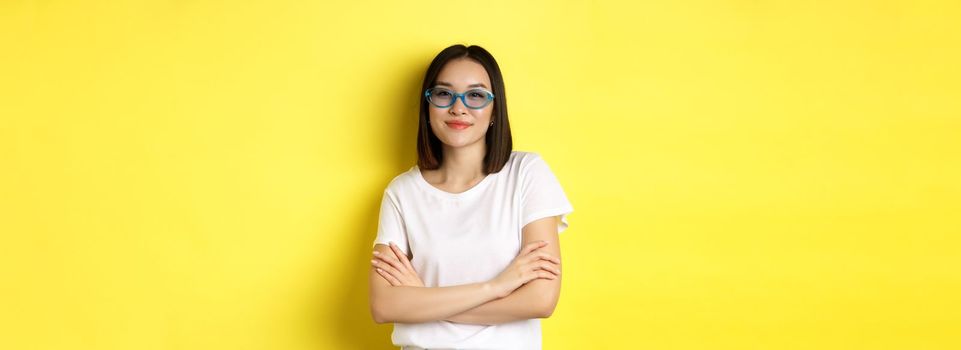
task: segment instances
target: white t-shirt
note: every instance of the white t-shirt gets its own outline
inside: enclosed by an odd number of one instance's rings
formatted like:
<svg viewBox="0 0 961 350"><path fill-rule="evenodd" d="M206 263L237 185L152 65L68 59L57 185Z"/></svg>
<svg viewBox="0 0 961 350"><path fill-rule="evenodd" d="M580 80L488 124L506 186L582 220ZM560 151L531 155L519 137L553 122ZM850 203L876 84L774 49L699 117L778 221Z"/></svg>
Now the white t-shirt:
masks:
<svg viewBox="0 0 961 350"><path fill-rule="evenodd" d="M538 153L512 151L508 161L500 172L490 174L472 188L460 193L446 192L428 183L416 165L392 179L384 192L375 244L393 242L406 252L413 251L412 265L427 287L439 287L489 281L504 270L520 251L523 226L537 219L559 215L558 232L563 232L568 227L567 216L573 209L554 174ZM394 345L429 348L486 349L541 349L540 319L536 318L495 325L477 325L439 321L413 324L395 323L392 338Z"/></svg>

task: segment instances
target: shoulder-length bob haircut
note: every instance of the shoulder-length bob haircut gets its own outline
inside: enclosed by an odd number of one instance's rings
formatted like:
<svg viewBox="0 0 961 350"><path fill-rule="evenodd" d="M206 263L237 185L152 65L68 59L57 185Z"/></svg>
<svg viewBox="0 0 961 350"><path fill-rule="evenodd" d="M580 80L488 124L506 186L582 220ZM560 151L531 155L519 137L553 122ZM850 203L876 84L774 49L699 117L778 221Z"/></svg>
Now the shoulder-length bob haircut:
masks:
<svg viewBox="0 0 961 350"><path fill-rule="evenodd" d="M509 124L504 83L500 69L493 56L484 48L474 45L468 47L458 44L446 48L436 55L426 71L420 95L419 123L417 140L418 166L422 169L438 169L443 161L442 147L441 142L433 132L428 122L430 105L423 96L424 91L434 86L438 75L445 64L454 59L469 58L481 64L488 73L494 95L491 119L494 123L488 130L485 137L487 152L483 161L483 171L487 174L499 172L509 159L512 151L512 138Z"/></svg>

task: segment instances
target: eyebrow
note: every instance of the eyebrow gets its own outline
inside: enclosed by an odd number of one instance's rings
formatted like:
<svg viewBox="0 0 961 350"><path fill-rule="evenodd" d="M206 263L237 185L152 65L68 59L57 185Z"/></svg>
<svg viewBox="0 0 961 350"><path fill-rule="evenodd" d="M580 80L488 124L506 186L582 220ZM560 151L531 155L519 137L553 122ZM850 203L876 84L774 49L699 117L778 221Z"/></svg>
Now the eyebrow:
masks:
<svg viewBox="0 0 961 350"><path fill-rule="evenodd" d="M474 84L468 85L468 88L481 87L489 89L485 84L481 83L478 83ZM450 83L442 81L438 81L436 85L441 85L450 87L454 86Z"/></svg>

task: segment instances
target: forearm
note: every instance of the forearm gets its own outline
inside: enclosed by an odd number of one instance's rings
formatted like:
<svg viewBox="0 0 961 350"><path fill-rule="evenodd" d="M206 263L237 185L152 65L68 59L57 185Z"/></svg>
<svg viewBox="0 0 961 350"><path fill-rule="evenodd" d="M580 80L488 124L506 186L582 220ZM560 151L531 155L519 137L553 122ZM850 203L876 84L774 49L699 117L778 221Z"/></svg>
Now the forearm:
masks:
<svg viewBox="0 0 961 350"><path fill-rule="evenodd" d="M506 297L493 300L445 319L452 322L461 323L491 325L517 321L521 320L546 317L552 312L557 298L550 294L554 290L553 283L560 282L542 279L536 279L522 286Z"/></svg>
<svg viewBox="0 0 961 350"><path fill-rule="evenodd" d="M443 287L388 286L380 290L376 296L373 308L375 320L380 323L390 322L399 323L419 323L442 320L457 314L476 307L497 298L497 294L492 285L486 282Z"/></svg>

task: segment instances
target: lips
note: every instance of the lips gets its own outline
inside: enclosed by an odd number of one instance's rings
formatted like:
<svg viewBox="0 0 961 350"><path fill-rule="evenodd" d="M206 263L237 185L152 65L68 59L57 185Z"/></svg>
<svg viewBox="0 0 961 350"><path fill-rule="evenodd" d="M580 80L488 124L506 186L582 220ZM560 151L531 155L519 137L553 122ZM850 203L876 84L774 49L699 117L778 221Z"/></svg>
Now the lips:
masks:
<svg viewBox="0 0 961 350"><path fill-rule="evenodd" d="M448 126L454 129L461 130L465 129L471 126L471 124L467 122L457 121L449 121L445 122Z"/></svg>

